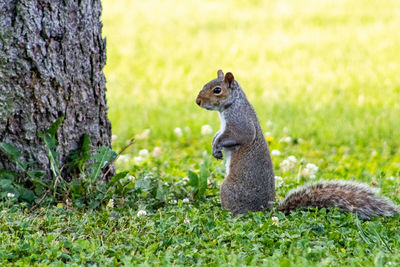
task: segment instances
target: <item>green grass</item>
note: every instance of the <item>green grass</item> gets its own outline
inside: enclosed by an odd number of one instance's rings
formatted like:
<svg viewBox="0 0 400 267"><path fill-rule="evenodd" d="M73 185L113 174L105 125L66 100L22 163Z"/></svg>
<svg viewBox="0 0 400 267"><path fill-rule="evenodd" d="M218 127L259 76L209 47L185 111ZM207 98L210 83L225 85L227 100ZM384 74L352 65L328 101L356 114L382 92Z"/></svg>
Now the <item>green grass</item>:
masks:
<svg viewBox="0 0 400 267"><path fill-rule="evenodd" d="M21 265L71 264L130 265L183 265L238 266L251 265L278 266L396 266L400 264L400 218L377 218L370 221L360 221L354 216L336 211L300 211L287 216L275 211L234 217L220 208L218 186L225 175L222 162L211 159L209 185L205 198L185 203L181 199L190 198L191 187L182 183L189 170L198 170L206 152L210 156L212 134L201 135L201 126L209 124L215 133L219 127L218 114L198 108L193 101L205 82L216 77L216 70L232 71L256 109L263 129L273 137L270 148L279 150L281 155L272 157L276 175L283 177L283 184L277 188L277 200L283 198L288 190L313 179L301 174L306 163L315 163L319 168L315 179L341 179L362 181L382 189L382 194L400 204L400 74L400 2L396 0L379 1L355 0L323 1L317 0L295 1L154 1L118 1L104 0L103 5L104 35L107 39L108 58L105 72L107 79L109 114L113 127L114 149L118 151L132 137L150 128L149 138L139 138L117 165L118 171L127 170L138 179L131 186L152 176L152 186L128 199L115 195L114 204L91 210L68 206L43 208L33 211L11 201L1 204L0 221L0 263ZM293 169L284 170L278 165L291 154L298 159ZM149 156L142 152L143 163L138 163L139 151L147 148ZM161 155L151 156L154 147L161 147ZM173 131L178 127L183 130L179 138ZM147 215L137 216L138 210L147 210ZM277 217L279 221L274 224L271 217ZM282 141L291 136L292 142Z"/></svg>

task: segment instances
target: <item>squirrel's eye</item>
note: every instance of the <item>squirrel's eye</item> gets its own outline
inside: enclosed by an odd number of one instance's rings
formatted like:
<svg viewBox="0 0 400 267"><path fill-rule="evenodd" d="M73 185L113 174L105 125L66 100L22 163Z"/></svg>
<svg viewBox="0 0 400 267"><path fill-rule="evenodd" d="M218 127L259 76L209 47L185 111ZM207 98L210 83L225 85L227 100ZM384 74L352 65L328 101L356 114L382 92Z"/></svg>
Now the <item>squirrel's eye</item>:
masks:
<svg viewBox="0 0 400 267"><path fill-rule="evenodd" d="M220 87L216 87L213 89L213 93L216 94L217 94L221 93L222 89Z"/></svg>

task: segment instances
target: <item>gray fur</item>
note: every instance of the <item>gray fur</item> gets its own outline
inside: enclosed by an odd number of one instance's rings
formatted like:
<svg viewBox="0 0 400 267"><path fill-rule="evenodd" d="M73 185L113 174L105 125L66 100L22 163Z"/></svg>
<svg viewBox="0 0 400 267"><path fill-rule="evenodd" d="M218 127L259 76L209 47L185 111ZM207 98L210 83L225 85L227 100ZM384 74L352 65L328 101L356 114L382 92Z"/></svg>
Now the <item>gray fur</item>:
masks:
<svg viewBox="0 0 400 267"><path fill-rule="evenodd" d="M358 214L363 219L368 219L377 216L391 216L395 214L400 214L399 210L393 202L386 198L378 195L379 190L372 188L366 184L357 182L349 181L333 180L331 181L323 181L296 188L296 189L290 191L284 200L278 205L278 210L288 213L289 211L307 207L326 208L335 207L342 211L352 212Z"/></svg>
<svg viewBox="0 0 400 267"><path fill-rule="evenodd" d="M272 162L269 154L269 150L256 114L253 108L247 99L245 94L238 83L235 80L231 86L231 93L227 99L219 103L218 107L205 106L205 108L219 111L221 118L225 120L226 126L214 136L212 155L218 159L222 159L222 151L226 154L231 154L229 165L227 168L229 171L221 186L220 191L221 204L224 209L230 210L233 214L246 213L249 211L263 211L268 208L271 208L271 204L274 200L274 176ZM218 78L205 85L203 90L210 88L223 82Z"/></svg>
<svg viewBox="0 0 400 267"><path fill-rule="evenodd" d="M200 92L196 100L197 104L209 110L218 110L221 118L221 128L214 137L212 144L212 155L218 159L222 159L224 150L227 161L227 174L220 188L220 195L222 208L230 210L233 214L246 213L250 211L263 211L270 208L275 196L275 189L274 174L268 146L266 142L257 116L253 108L247 99L245 94L237 81L228 84L223 78L223 73L219 70L218 78L207 83ZM323 208L336 207L343 211L356 213L362 218L367 219L374 216L389 216L400 213L399 209L388 199L377 195L378 191L365 184L345 181L326 181L303 186L291 191L277 208L285 213L303 207L312 207ZM212 90L217 86L223 87L224 92L229 92L224 95L213 95Z"/></svg>

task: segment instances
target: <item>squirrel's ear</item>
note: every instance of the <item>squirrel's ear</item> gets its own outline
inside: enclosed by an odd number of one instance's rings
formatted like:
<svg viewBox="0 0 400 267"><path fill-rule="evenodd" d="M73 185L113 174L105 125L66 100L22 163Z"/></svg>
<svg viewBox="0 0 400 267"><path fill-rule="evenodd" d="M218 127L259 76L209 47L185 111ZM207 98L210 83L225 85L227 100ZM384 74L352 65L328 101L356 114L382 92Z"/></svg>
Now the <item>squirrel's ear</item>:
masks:
<svg viewBox="0 0 400 267"><path fill-rule="evenodd" d="M224 80L224 82L229 84L229 88L234 80L234 77L232 73L231 72L227 72L229 73L226 73Z"/></svg>
<svg viewBox="0 0 400 267"><path fill-rule="evenodd" d="M223 80L224 76L224 74L222 70L218 70L217 75L219 76L217 76L219 80Z"/></svg>

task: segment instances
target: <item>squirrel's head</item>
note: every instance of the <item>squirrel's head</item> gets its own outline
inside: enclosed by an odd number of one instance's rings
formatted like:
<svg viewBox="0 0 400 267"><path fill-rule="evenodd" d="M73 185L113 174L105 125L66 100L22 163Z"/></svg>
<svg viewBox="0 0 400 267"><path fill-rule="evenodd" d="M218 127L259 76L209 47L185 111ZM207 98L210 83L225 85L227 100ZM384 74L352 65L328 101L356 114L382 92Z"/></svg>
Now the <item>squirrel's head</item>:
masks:
<svg viewBox="0 0 400 267"><path fill-rule="evenodd" d="M221 111L231 105L233 100L232 97L232 93L237 87L237 83L235 82L233 74L229 72L224 75L222 70L218 70L217 74L217 78L205 84L203 88L199 93L196 99L196 103L201 107L210 110L219 110Z"/></svg>

